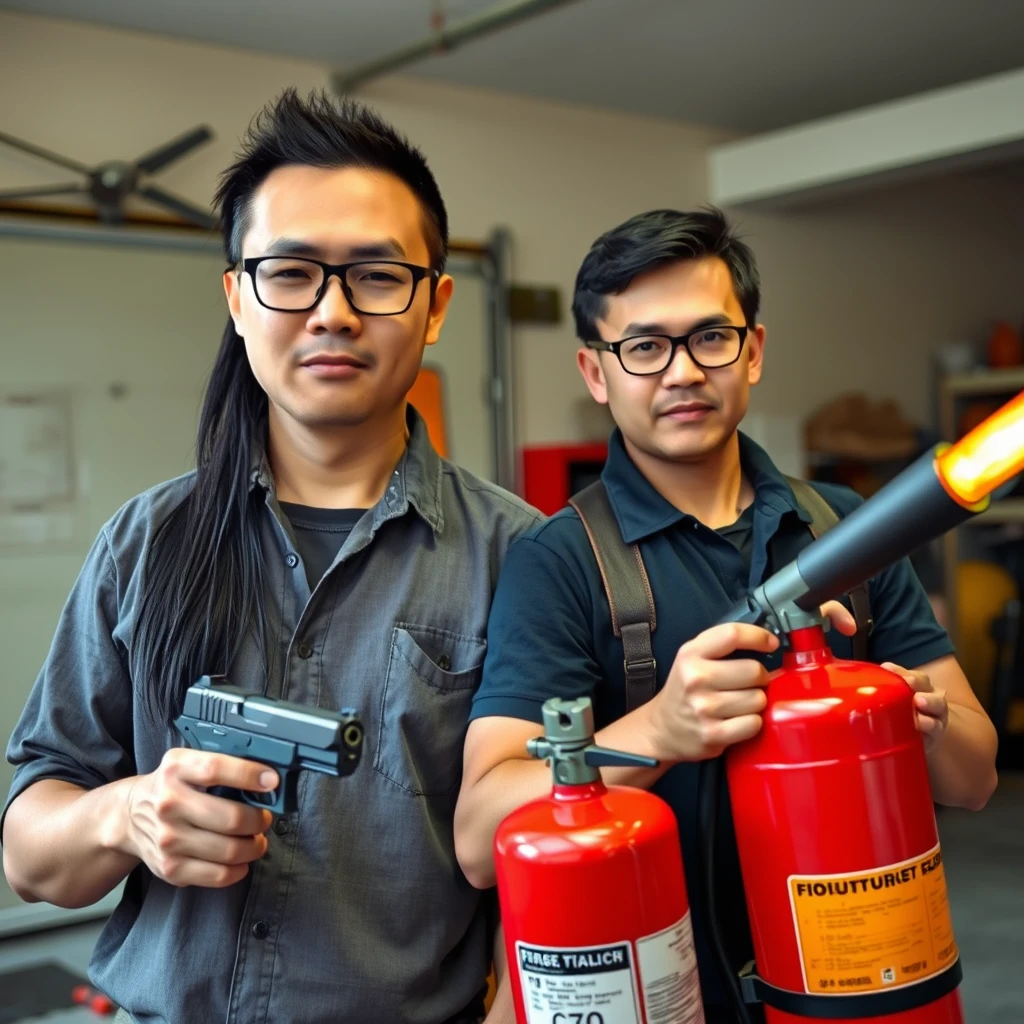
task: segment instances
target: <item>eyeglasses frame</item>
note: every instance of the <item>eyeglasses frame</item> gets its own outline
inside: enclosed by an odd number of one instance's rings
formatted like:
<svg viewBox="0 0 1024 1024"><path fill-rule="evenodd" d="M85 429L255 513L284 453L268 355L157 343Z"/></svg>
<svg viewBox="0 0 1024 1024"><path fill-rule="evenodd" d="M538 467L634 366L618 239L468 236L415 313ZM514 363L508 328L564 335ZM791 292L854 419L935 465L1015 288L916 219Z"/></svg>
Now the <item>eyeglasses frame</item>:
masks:
<svg viewBox="0 0 1024 1024"><path fill-rule="evenodd" d="M248 273L252 280L254 296L263 307L276 312L295 313L310 312L318 306L326 292L331 277L337 277L348 304L355 312L368 316L397 316L407 312L415 298L418 285L424 278L430 277L432 290L440 276L440 270L394 260L360 260L339 264L332 264L306 257L297 257L267 255L242 259L241 263L242 273ZM263 300L256 283L256 272L260 263L274 259L283 259L318 265L324 273L324 278L312 304L301 308L285 308L273 306ZM387 313L374 312L361 309L355 304L351 289L346 280L347 270L357 265L375 265L400 266L411 272L413 279L408 302L401 310Z"/></svg>

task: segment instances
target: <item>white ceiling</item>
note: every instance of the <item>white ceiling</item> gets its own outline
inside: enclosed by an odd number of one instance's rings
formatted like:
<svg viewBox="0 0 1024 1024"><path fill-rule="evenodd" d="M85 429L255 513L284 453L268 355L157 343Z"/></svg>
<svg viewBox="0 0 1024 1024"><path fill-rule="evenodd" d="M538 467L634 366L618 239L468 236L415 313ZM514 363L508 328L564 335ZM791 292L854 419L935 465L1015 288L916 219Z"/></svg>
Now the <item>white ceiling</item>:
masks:
<svg viewBox="0 0 1024 1024"><path fill-rule="evenodd" d="M565 6L470 43L447 55L433 56L408 67L405 72L448 82L675 118L747 132L768 130L1024 65L1024 0L573 0ZM1 7L311 58L345 68L415 41L428 34L433 0L0 0ZM489 7L500 0L444 0L450 23Z"/></svg>

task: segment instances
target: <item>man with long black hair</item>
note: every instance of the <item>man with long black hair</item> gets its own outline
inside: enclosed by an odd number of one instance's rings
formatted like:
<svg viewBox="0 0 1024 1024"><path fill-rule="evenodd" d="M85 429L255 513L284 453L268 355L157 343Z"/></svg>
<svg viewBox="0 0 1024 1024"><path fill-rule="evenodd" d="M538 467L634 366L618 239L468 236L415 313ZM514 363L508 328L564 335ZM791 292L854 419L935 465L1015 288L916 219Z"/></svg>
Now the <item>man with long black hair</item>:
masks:
<svg viewBox="0 0 1024 1024"><path fill-rule="evenodd" d="M448 234L445 205L423 155L370 110L318 94L305 101L290 91L253 121L237 161L224 173L217 197L228 260L224 283L230 315L200 416L196 471L132 499L102 528L70 596L49 654L8 748L16 772L3 823L5 873L21 898L73 907L91 904L126 879L125 895L101 935L91 964L91 980L124 1008L125 1019L180 1024L187 1021L434 1024L480 1020L494 921L455 861L452 822L469 704L483 668L486 616L509 541L541 518L520 500L440 459L407 398L426 346L437 342L454 283L444 272ZM171 727L189 685L206 673L226 673L241 688L322 708L357 708L367 729L362 764L344 780L303 773L296 813L272 821L269 813L206 791L214 787L272 790L278 779L254 762L185 749Z"/></svg>

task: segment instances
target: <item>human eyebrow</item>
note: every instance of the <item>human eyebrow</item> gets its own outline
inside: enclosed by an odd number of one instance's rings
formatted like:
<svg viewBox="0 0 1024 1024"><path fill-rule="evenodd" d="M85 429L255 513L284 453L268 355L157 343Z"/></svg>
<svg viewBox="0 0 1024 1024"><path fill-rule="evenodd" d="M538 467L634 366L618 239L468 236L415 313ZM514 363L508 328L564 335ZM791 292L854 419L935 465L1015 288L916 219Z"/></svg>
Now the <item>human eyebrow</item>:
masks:
<svg viewBox="0 0 1024 1024"><path fill-rule="evenodd" d="M364 260L398 258L404 258L407 254L402 245L396 240L392 238L380 243L372 243L356 246L349 250L349 259Z"/></svg>
<svg viewBox="0 0 1024 1024"><path fill-rule="evenodd" d="M379 242L367 243L355 246L348 250L347 256L348 260L392 259L405 257L406 253L401 244L392 238ZM322 260L324 256L324 249L300 239L283 237L272 241L265 255L279 257L298 257Z"/></svg>
<svg viewBox="0 0 1024 1024"><path fill-rule="evenodd" d="M282 257L292 256L316 259L322 255L322 250L315 246L305 241L285 237L276 239L268 246L265 255L269 256Z"/></svg>
<svg viewBox="0 0 1024 1024"><path fill-rule="evenodd" d="M663 324L651 322L631 322L620 335L621 339L644 335L658 335L673 336L673 332ZM731 325L732 318L724 313L720 313L704 317L692 324L684 334L714 326Z"/></svg>
<svg viewBox="0 0 1024 1024"><path fill-rule="evenodd" d="M625 339L633 336L653 334L664 334L666 335L670 333L663 325L655 323L631 322L620 335L620 339Z"/></svg>

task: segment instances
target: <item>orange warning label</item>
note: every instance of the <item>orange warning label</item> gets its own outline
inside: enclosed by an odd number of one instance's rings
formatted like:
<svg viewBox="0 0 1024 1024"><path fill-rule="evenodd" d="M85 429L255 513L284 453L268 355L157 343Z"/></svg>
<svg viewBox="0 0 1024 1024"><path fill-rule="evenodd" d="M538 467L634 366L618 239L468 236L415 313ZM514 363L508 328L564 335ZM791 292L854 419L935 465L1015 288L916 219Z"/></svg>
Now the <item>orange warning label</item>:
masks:
<svg viewBox="0 0 1024 1024"><path fill-rule="evenodd" d="M789 877L790 897L801 956L806 992L838 995L881 990L918 982L941 972L955 962L958 952L953 934L940 847L936 847L920 858L860 873L836 875L794 875Z"/></svg>

